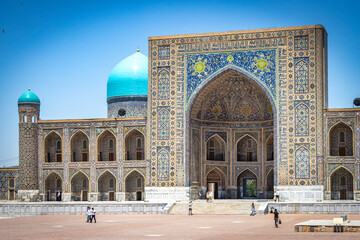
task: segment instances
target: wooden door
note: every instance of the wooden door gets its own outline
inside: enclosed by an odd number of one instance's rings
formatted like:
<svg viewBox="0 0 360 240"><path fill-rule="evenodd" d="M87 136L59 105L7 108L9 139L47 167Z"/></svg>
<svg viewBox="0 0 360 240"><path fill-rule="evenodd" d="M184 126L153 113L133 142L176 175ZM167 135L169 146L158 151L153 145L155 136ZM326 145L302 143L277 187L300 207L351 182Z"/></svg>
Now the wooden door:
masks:
<svg viewBox="0 0 360 240"><path fill-rule="evenodd" d="M88 160L88 154L86 153L82 153L82 160L83 162L87 162Z"/></svg>
<svg viewBox="0 0 360 240"><path fill-rule="evenodd" d="M10 189L9 192L9 200L15 200L15 190L14 189Z"/></svg>
<svg viewBox="0 0 360 240"><path fill-rule="evenodd" d="M109 194L109 201L114 201L115 200L115 196L113 191L110 191Z"/></svg>
<svg viewBox="0 0 360 240"><path fill-rule="evenodd" d="M46 201L50 201L50 190L47 190L46 193Z"/></svg>
<svg viewBox="0 0 360 240"><path fill-rule="evenodd" d="M137 191L136 194L136 200L138 201L142 201L142 192L141 191Z"/></svg>
<svg viewBox="0 0 360 240"><path fill-rule="evenodd" d="M114 161L114 153L109 153L109 161Z"/></svg>
<svg viewBox="0 0 360 240"><path fill-rule="evenodd" d="M346 194L347 196L346 191L346 189L341 189L340 192L340 199L342 200L346 200L347 199Z"/></svg>
<svg viewBox="0 0 360 240"><path fill-rule="evenodd" d="M346 148L344 147L339 147L339 156L346 156Z"/></svg>
<svg viewBox="0 0 360 240"><path fill-rule="evenodd" d="M87 201L87 195L88 191L84 190L82 190L82 201Z"/></svg>

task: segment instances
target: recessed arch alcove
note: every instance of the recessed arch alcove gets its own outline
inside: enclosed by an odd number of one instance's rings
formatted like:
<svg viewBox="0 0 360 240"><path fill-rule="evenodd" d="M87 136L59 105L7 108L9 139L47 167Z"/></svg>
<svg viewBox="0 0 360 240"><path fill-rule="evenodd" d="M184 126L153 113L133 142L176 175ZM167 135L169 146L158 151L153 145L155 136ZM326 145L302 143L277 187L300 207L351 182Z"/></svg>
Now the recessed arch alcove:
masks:
<svg viewBox="0 0 360 240"><path fill-rule="evenodd" d="M241 70L230 67L226 67L210 78L204 81L189 99L186 112L187 122L187 146L186 155L188 176L187 183L190 188L191 199L204 197L208 188L207 173L209 168L221 169L224 175L221 179L227 179L218 195L221 199L243 198L244 194L238 194L238 181L237 177L242 169L257 169L256 186L256 198L266 198L273 193L273 188L267 187L266 182L277 182L268 180L269 176L265 169L275 169L276 161L268 161L276 159L276 117L276 107L274 98L268 89L257 79ZM276 178L276 173L269 175Z"/></svg>

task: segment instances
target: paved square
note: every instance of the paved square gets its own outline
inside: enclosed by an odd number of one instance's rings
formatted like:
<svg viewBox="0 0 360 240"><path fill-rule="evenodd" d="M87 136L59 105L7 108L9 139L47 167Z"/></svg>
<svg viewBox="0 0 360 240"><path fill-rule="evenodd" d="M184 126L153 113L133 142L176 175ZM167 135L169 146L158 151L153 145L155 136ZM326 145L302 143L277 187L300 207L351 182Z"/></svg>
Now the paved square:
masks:
<svg viewBox="0 0 360 240"><path fill-rule="evenodd" d="M253 217L241 215L196 215L192 216L182 215L97 215L97 223L86 223L86 215L48 215L31 217L0 219L0 223L1 239L188 239L263 239L292 240L299 239L303 240L316 239L360 239L360 233L294 233L294 224L313 219L330 219L340 216L336 215L312 215L314 214L281 215L282 223L278 229L274 228L273 214L262 216L257 216ZM349 215L347 219L352 220L360 219L359 215Z"/></svg>

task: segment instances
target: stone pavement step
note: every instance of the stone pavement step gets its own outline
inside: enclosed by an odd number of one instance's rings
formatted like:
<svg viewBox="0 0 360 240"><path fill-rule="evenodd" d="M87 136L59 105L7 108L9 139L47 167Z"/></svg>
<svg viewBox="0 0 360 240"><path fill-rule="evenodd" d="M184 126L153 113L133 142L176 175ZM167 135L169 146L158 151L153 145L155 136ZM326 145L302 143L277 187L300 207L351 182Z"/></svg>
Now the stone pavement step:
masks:
<svg viewBox="0 0 360 240"><path fill-rule="evenodd" d="M248 201L228 202L224 201L218 202L216 200L212 202L198 201L194 201L193 204L193 211L192 209L194 215L250 215L251 205L252 201ZM188 214L188 206L189 206L188 202L181 202L179 203L175 203L169 213L171 215L183 215ZM256 211L262 203L257 202L254 202Z"/></svg>

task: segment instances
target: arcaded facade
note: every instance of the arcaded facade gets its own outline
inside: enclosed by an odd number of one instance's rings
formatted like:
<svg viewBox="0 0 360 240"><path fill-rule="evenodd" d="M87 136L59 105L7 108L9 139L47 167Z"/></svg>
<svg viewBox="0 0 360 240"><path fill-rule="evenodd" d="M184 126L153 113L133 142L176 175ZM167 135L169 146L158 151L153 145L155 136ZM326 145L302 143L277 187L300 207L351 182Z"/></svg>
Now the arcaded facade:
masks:
<svg viewBox="0 0 360 240"><path fill-rule="evenodd" d="M204 198L206 190L213 189L216 199L273 198L275 191L285 201L360 200L360 167L359 163L360 123L360 109L327 109L327 33L322 25L215 33L154 37L149 37L149 58L138 52L120 62L110 75L107 85L108 119L40 120L40 100L30 90L19 98L19 169L0 169L0 200L24 199L54 201L168 201Z"/></svg>

